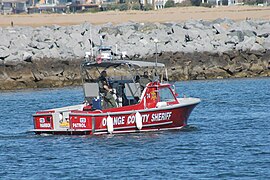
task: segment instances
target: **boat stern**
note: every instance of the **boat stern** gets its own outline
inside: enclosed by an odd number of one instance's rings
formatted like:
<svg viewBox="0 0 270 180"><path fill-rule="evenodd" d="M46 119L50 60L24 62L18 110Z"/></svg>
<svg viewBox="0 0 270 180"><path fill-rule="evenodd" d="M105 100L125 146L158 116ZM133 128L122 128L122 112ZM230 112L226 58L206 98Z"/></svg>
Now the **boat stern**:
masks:
<svg viewBox="0 0 270 180"><path fill-rule="evenodd" d="M30 131L37 133L35 134L44 134L42 133L51 134L82 134L80 133L86 134L90 133L92 127L91 126L90 120L86 120L90 118L88 117L74 117L69 115L74 111L82 110L84 106L85 105L78 105L76 106L72 106L61 108L44 111L36 112L38 113L33 114L33 119L34 129Z"/></svg>

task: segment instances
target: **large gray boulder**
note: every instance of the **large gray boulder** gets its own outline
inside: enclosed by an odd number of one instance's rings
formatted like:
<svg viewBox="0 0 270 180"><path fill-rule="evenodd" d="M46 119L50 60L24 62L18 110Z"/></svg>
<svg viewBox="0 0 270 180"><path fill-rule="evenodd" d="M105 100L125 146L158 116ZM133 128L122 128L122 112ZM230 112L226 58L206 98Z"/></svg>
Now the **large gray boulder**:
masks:
<svg viewBox="0 0 270 180"><path fill-rule="evenodd" d="M243 31L245 30L256 31L256 26L252 23L250 22L252 21L241 21L236 23L235 23L230 26L229 31Z"/></svg>
<svg viewBox="0 0 270 180"><path fill-rule="evenodd" d="M50 57L53 59L59 59L60 55L59 49L55 47L53 48L52 48L48 51L50 51Z"/></svg>
<svg viewBox="0 0 270 180"><path fill-rule="evenodd" d="M4 60L6 58L10 55L10 53L9 49L5 46L0 46L0 59Z"/></svg>
<svg viewBox="0 0 270 180"><path fill-rule="evenodd" d="M139 25L138 23L137 30L138 31L142 33L146 33L151 31L155 29L158 29L158 26L156 24L150 23L140 23Z"/></svg>
<svg viewBox="0 0 270 180"><path fill-rule="evenodd" d="M77 32L74 32L70 34L70 36L71 40L77 43L79 43L83 42L83 35L82 37L81 33Z"/></svg>
<svg viewBox="0 0 270 180"><path fill-rule="evenodd" d="M31 62L32 60L32 56L34 55L30 52L23 52L22 55L22 60L27 62Z"/></svg>
<svg viewBox="0 0 270 180"><path fill-rule="evenodd" d="M0 46L9 47L11 42L10 41L9 37L5 34L4 33L1 35Z"/></svg>
<svg viewBox="0 0 270 180"><path fill-rule="evenodd" d="M257 30L257 32L256 30L258 36L261 37L268 38L266 37L270 36L270 22L261 22L259 26L258 24Z"/></svg>
<svg viewBox="0 0 270 180"><path fill-rule="evenodd" d="M219 24L213 24L213 27L215 31L215 34L222 34L226 33L226 29Z"/></svg>
<svg viewBox="0 0 270 180"><path fill-rule="evenodd" d="M85 53L85 51L83 51L83 50L79 44L78 44L73 48L73 52L76 58L79 58L84 57Z"/></svg>
<svg viewBox="0 0 270 180"><path fill-rule="evenodd" d="M239 50L247 51L251 49L256 41L256 38L254 37L247 37L247 36L243 39L245 40L241 42L236 45L236 49Z"/></svg>
<svg viewBox="0 0 270 180"><path fill-rule="evenodd" d="M242 31L244 38L245 36L250 37L254 37L258 34L254 31L250 30L244 30Z"/></svg>
<svg viewBox="0 0 270 180"><path fill-rule="evenodd" d="M265 38L263 43L262 46L266 49L270 50L270 35L269 37Z"/></svg>
<svg viewBox="0 0 270 180"><path fill-rule="evenodd" d="M186 53L199 52L221 53L234 50L243 51L250 51L254 54L256 50L260 54L265 52L269 48L270 26L270 21L262 21L248 20L236 22L225 18L212 21L195 20L191 20L181 23L170 22L166 23L143 23L129 22L117 25L109 23L102 25L93 25L85 22L84 24L69 26L60 26L56 25L39 27L38 28L24 27L4 28L0 29L0 58L5 61L6 57L8 61L14 60L27 61L44 58L45 57L55 59L63 59L84 58L85 52L91 50L91 46L96 47L103 43L103 45L113 46L113 51L126 51L130 57L141 57L154 54L155 45L154 38L160 41L158 45L161 52L184 52Z"/></svg>
<svg viewBox="0 0 270 180"><path fill-rule="evenodd" d="M9 65L14 66L18 64L21 60L21 58L19 54L17 53L12 53L4 59L5 65Z"/></svg>
<svg viewBox="0 0 270 180"><path fill-rule="evenodd" d="M235 37L236 36L237 37L239 42L245 41L244 40L244 35L242 31L238 30L234 31L236 30L231 31L228 35L229 39L231 37ZM236 41L235 43L237 43Z"/></svg>
<svg viewBox="0 0 270 180"><path fill-rule="evenodd" d="M212 21L213 24L223 24L232 25L236 22L235 21L227 18L219 18L217 19Z"/></svg>
<svg viewBox="0 0 270 180"><path fill-rule="evenodd" d="M261 52L261 53L265 52L265 48L261 45L257 43L254 43L252 47L250 49L251 54L252 53L256 53Z"/></svg>

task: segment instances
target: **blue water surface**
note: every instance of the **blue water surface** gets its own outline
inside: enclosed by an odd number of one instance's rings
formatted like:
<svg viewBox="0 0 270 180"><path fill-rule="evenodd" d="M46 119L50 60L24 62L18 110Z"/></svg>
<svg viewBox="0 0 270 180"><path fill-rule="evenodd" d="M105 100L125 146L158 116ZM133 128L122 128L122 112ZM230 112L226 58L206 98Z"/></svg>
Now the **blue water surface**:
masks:
<svg viewBox="0 0 270 180"><path fill-rule="evenodd" d="M189 126L183 130L117 135L83 136L69 136L35 135L27 131L33 128L32 114L39 110L78 104L83 101L83 93L80 87L53 89L30 90L1 92L0 97L0 179L25 179L29 180L44 179L167 179L270 179L270 78L261 78L257 79L244 79L222 80L177 82L176 87L179 96L187 96L198 97L203 100L194 110L189 119Z"/></svg>

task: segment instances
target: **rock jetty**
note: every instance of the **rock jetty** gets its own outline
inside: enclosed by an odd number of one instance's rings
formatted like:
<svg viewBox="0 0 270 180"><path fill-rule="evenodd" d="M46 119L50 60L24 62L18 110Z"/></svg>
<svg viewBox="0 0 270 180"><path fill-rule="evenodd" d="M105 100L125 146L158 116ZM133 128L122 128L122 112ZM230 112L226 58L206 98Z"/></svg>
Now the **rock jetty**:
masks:
<svg viewBox="0 0 270 180"><path fill-rule="evenodd" d="M262 20L255 20L235 21L228 19L218 19L213 21L197 20L191 20L179 23L170 22L166 23L142 23L130 22L118 25L109 24L99 25L95 26L87 23L71 26L60 26L56 25L39 27L35 28L31 27L14 27L0 28L0 90L27 88L56 87L81 84L79 66L85 55L85 51L90 51L90 45L100 46L100 36L104 44L113 46L113 50L124 51L127 53L127 58L134 60L144 60L153 61L155 56L155 45L154 41L158 39L158 57L159 61L164 63L171 69L169 75L172 80L205 79L239 77L258 77L270 75L270 21Z"/></svg>

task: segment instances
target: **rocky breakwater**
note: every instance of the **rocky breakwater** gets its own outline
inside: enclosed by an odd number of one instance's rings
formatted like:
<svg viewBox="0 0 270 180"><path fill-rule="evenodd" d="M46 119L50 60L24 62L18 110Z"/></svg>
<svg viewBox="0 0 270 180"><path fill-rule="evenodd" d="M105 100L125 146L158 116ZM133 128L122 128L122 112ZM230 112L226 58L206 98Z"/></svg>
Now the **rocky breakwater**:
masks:
<svg viewBox="0 0 270 180"><path fill-rule="evenodd" d="M270 76L270 21L252 20L247 20L238 22L228 19L218 19L214 21L192 20L180 23L139 23L131 22L118 25L107 24L94 26L90 24L86 23L74 26L47 26L35 28L29 27L18 27L0 28L0 89L36 88L41 87L55 87L71 85L76 85L80 83L80 63L83 59L86 51L90 51L90 45L99 46L101 37L104 45L112 45L115 50L127 52L127 58L134 60L145 60L154 61L155 57L155 39L158 39L158 57L159 61L164 63L170 68L169 75L172 80L202 79L219 78Z"/></svg>

